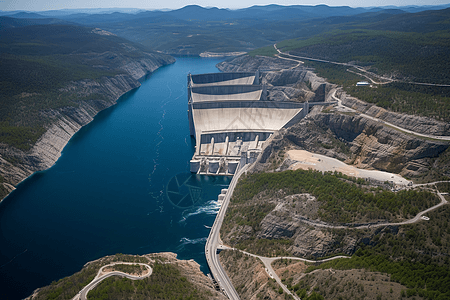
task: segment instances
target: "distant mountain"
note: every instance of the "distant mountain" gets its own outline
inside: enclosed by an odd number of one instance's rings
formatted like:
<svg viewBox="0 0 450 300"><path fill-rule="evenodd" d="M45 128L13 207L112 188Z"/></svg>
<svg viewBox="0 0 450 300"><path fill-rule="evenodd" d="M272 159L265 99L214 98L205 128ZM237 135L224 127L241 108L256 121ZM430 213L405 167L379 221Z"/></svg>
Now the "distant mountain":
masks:
<svg viewBox="0 0 450 300"><path fill-rule="evenodd" d="M11 17L15 18L30 19L39 19L48 18L44 16L37 13L27 12L19 12L8 16Z"/></svg>
<svg viewBox="0 0 450 300"><path fill-rule="evenodd" d="M335 29L347 30L358 27L368 29L416 32L429 32L447 29L445 13L441 10L435 11L429 9L447 6L419 6L354 8L346 6L306 5L283 6L274 4L265 6L254 6L242 9L220 9L215 7L207 8L196 5L189 5L179 9L167 11L156 10L152 11L134 11L128 14L121 11L83 10L51 11L28 15L36 20L41 18L40 14L49 15L59 13L58 19L87 26L101 28L159 51L176 55L197 55L205 51L220 52L248 51L280 41L293 38L306 38ZM27 14L21 11L16 17L25 18ZM414 10L424 10L417 13L407 12Z"/></svg>
<svg viewBox="0 0 450 300"><path fill-rule="evenodd" d="M0 17L0 28L4 29L28 26L37 25L59 24L69 24L71 23L63 20L52 18L44 18L30 19L26 19L7 17Z"/></svg>
<svg viewBox="0 0 450 300"><path fill-rule="evenodd" d="M443 30L450 30L450 8L440 10L436 10L423 11L416 13L408 13L400 14L367 26L367 28L379 30L392 30L406 32L421 32L419 33L433 32Z"/></svg>
<svg viewBox="0 0 450 300"><path fill-rule="evenodd" d="M433 5L413 6L415 5L407 6L399 6L401 7L393 6L386 6L380 8L382 9L400 9L406 12L414 13L431 10L440 10L445 9L450 7L450 4L444 4L442 5Z"/></svg>

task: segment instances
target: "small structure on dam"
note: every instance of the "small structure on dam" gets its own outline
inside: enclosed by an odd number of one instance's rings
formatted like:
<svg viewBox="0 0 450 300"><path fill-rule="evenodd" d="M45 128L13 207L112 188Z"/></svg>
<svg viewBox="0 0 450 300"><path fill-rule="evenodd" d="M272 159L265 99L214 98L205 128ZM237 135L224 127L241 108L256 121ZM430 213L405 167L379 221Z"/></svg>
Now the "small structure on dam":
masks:
<svg viewBox="0 0 450 300"><path fill-rule="evenodd" d="M268 101L266 87L260 84L259 72L251 73L217 73L193 75L188 73L188 113L190 133L196 140L195 152L190 163L190 171L198 174L221 175L229 175L234 174L239 162L248 163L255 161L264 144L274 132L282 128L290 126L297 122L307 114L309 109L309 103Z"/></svg>

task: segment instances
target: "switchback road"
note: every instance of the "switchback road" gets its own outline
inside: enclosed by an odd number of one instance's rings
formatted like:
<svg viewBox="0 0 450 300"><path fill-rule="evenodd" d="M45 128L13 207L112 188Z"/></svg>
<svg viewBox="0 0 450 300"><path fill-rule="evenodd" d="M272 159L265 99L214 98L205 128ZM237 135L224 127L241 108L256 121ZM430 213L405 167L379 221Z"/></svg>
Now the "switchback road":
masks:
<svg viewBox="0 0 450 300"><path fill-rule="evenodd" d="M151 276L152 272L152 268L148 264L140 263L119 262L115 262L101 267L96 276L91 282L80 291L72 300L87 300L87 296L88 292L92 290L96 286L103 280L109 277L114 276L118 276L125 277L132 280L140 280ZM148 270L148 272L141 276L137 276L118 271L113 271L102 275L104 268L113 266L118 264L137 265L145 266Z"/></svg>

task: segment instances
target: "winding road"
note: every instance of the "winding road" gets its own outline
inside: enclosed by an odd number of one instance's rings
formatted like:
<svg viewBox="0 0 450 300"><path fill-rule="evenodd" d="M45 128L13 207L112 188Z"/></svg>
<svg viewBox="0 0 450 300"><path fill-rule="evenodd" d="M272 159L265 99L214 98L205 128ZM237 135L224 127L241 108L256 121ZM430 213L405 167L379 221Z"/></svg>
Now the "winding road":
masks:
<svg viewBox="0 0 450 300"><path fill-rule="evenodd" d="M339 65L350 67L354 68L361 72L368 74L367 75L356 73L363 76L369 79L372 83L377 84L384 84L389 83L394 81L407 83L410 84L429 86L444 87L450 87L450 84L440 84L428 83L408 81L403 81L385 77L379 75L366 70L362 67L357 65L347 63L343 63L326 60L312 58L308 57L298 56L282 52L277 47L275 43L273 46L278 53L278 58L293 60L288 58L284 58L279 55L283 55L295 58L296 59L300 59L314 61ZM375 82L369 75L384 80L387 82ZM350 70L346 70L355 74L356 72Z"/></svg>
<svg viewBox="0 0 450 300"><path fill-rule="evenodd" d="M338 109L348 112L352 112L357 113L361 116L369 119L375 121L379 122L403 132L414 135L420 137L439 140L450 141L450 136L438 136L420 133L412 131L374 117L368 115L346 106L342 104L342 100L336 97L336 89L333 90L332 97L333 99L338 102ZM279 53L278 57L285 60L294 61L301 63L300 59L306 59L314 61L322 62L353 67L357 69L362 72L369 73L369 74L384 80L393 81L392 79L383 77L372 73L365 70L361 67L352 64L335 62L325 60L309 58L305 57L297 56L281 52L274 43L275 50ZM411 83L423 85L438 86L446 86L450 87L450 85L444 85L423 83L411 82L407 83ZM376 84L383 84L385 83L374 82L370 77L366 77ZM292 57L294 58L288 58L280 56L283 55ZM290 68L291 69L297 67L297 66Z"/></svg>
<svg viewBox="0 0 450 300"><path fill-rule="evenodd" d="M239 251L245 254L259 259L264 263L265 269L268 274L270 278L274 279L285 292L290 295L295 299L300 300L300 299L296 294L291 292L282 282L272 267L272 263L277 260L282 259L287 259L303 261L303 262L316 263L326 262L331 260L343 258L351 258L348 256L337 256L321 260L310 260L302 258L296 257L268 257L260 256L237 249L233 248L229 248L227 249Z"/></svg>
<svg viewBox="0 0 450 300"><path fill-rule="evenodd" d="M420 137L426 138L446 141L450 141L450 136L438 136L426 134L424 134L416 132L406 129L385 121L378 118L373 117L353 109L342 104L342 100L337 97L336 96L336 89L335 89L332 94L332 98L336 101L338 102L338 109L340 109L347 112L352 112L357 113L361 116L368 119L385 124L386 125L394 128L405 133L414 135Z"/></svg>
<svg viewBox="0 0 450 300"><path fill-rule="evenodd" d="M151 276L153 270L148 264L140 263L120 262L116 262L104 266L100 268L95 278L78 293L72 300L87 300L87 296L88 292L94 288L103 280L109 277L114 276L118 276L125 277L132 280L141 280L150 276ZM104 268L113 266L118 264L135 265L139 265L144 266L148 269L148 273L144 275L140 276L131 275L123 272L117 271L113 271L102 275Z"/></svg>

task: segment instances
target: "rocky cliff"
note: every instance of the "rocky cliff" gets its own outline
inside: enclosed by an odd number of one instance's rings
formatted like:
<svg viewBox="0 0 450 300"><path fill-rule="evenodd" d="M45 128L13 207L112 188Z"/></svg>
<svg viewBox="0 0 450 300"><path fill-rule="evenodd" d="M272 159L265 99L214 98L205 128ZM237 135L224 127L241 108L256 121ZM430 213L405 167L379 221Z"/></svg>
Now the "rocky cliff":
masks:
<svg viewBox="0 0 450 300"><path fill-rule="evenodd" d="M322 78L313 73L312 69L306 68L299 64L293 61L284 60L279 58L272 58L260 56L252 57L246 55L227 60L217 65L220 70L226 72L230 72L253 71L260 70L261 77L261 83L267 85L268 97L269 100L278 101L291 101L306 102L304 101L318 102L325 101L326 91L329 91L333 86L329 84Z"/></svg>
<svg viewBox="0 0 450 300"><path fill-rule="evenodd" d="M290 128L282 130L275 136L270 144L266 146L255 170L263 170L271 166L270 157L284 159L278 152L289 149L301 149L336 158L360 168L367 169L376 169L399 174L405 177L422 180L430 176L434 179L439 179L443 176L450 176L450 166L448 161L449 143L442 141L420 138L413 135L407 134L372 120L356 115L325 113L316 113L304 119Z"/></svg>
<svg viewBox="0 0 450 300"><path fill-rule="evenodd" d="M344 92L340 91L338 94L344 105L348 106L360 112L406 129L423 134L429 134L437 136L450 136L450 123L441 122L430 118L397 113L389 111L372 104L364 102L348 95Z"/></svg>
<svg viewBox="0 0 450 300"><path fill-rule="evenodd" d="M46 130L29 151L23 151L5 144L0 144L0 200L14 189L17 184L35 172L44 170L52 166L59 158L63 149L72 136L82 127L92 121L98 112L115 104L122 95L140 86L139 80L146 75L154 71L161 66L175 62L174 58L166 55L151 53L145 53L145 58L133 59L121 54L110 52L100 54L82 55L85 63L91 60L102 64L99 68L110 70L120 70L121 74L111 77L104 77L97 80L90 79L71 82L59 92L63 93L69 91L80 98L90 100L80 100L76 106L65 107L40 111L41 117L47 120Z"/></svg>
<svg viewBox="0 0 450 300"><path fill-rule="evenodd" d="M422 138L399 131L382 123L365 118L358 113L347 113L338 111L331 107L315 107L305 119L288 129L282 130L272 138L272 142L267 145L254 170L260 171L273 167L277 167L284 158L282 151L289 149L302 149L336 158L361 168L382 170L419 180L436 180L450 176L450 156L449 143L436 140ZM328 83L309 69L290 61L278 58L241 56L218 64L218 68L224 71L254 71L259 69L262 75L262 82L267 84L269 99L277 101L333 101L331 95L337 87ZM391 112L371 104L366 103L348 95L338 89L336 95L341 99L343 104L360 112L415 132L436 135L450 135L450 124L427 118Z"/></svg>

